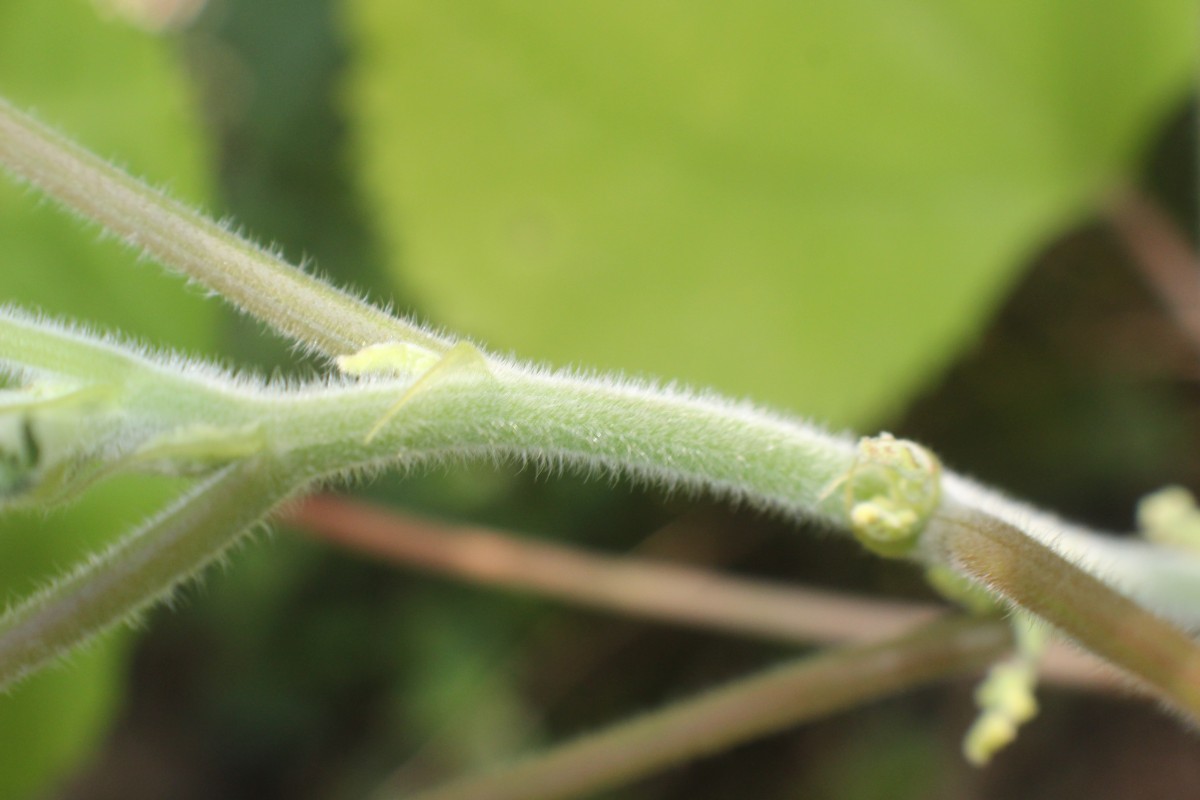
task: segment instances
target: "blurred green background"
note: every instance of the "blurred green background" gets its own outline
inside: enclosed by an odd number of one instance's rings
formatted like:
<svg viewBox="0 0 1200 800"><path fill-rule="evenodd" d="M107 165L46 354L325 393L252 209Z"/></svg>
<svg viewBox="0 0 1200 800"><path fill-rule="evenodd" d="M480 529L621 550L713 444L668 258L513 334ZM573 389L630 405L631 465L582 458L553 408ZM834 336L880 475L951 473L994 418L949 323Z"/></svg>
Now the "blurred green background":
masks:
<svg viewBox="0 0 1200 800"><path fill-rule="evenodd" d="M948 0L823 4L390 2L386 0L216 0L198 3L0 0L0 92L107 156L380 301L524 357L686 381L863 431L883 428L927 442L953 467L1097 526L1126 529L1137 497L1168 482L1199 484L1197 362L1096 213L1104 191L1125 181L1144 185L1190 229L1195 216L1194 10L1189 2L1019 2L973 7ZM619 619L393 570L283 531L250 544L175 607L0 699L0 798L361 798L398 768L404 785L420 785L596 726L785 657L786 648ZM622 798L949 798L1186 796L1200 777L1194 738L1144 703L1046 691L1044 714L985 772L963 766L956 742L973 714L967 683L912 694L760 742L612 794ZM744 573L895 596L928 597L914 573L757 515L625 487L476 467L355 488L382 503L623 553L653 536L671 555ZM13 186L0 185L0 297L269 373L311 374L284 344ZM64 512L0 521L0 583L12 600L154 508L178 486L138 479L104 487ZM157 33L146 29L178 6L181 21Z"/></svg>

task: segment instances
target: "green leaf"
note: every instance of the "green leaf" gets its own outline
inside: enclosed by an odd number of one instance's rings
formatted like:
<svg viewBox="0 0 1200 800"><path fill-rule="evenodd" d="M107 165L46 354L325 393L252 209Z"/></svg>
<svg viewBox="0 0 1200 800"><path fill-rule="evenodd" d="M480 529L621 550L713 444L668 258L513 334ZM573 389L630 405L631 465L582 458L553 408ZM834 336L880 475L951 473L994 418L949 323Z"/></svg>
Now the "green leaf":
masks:
<svg viewBox="0 0 1200 800"><path fill-rule="evenodd" d="M1095 4L1081 0L973 4L954 1L730 4L670 2L492 3L353 0L349 22L359 50L350 90L363 181L380 205L379 229L392 239L395 271L437 321L528 357L677 378L772 402L841 424L864 424L896 408L971 337L1032 250L1091 207L1103 189L1126 175L1146 136L1187 85L1195 48L1193 5L1182 0Z"/></svg>
<svg viewBox="0 0 1200 800"><path fill-rule="evenodd" d="M97 14L94 4L72 0L0 3L0 82L7 97L92 147L193 201L205 195L204 159L192 99L167 43ZM128 331L158 343L194 350L213 350L215 314L195 292L186 292L181 282L135 262L129 250L110 240L98 245L96 231L50 207L7 179L0 179L0 303L15 303ZM0 699L0 741L5 745L0 762L0 798L40 796L96 747L117 708L129 636L108 637L65 666L37 675ZM49 516L0 518L0 593L9 604L140 519L169 495L166 488L141 480L136 486L119 483L99 488L77 506Z"/></svg>
<svg viewBox="0 0 1200 800"><path fill-rule="evenodd" d="M69 777L76 764L94 751L119 706L124 669L131 637L123 633L105 637L62 665L49 668L18 685L10 694L0 698L0 742L4 743L5 756L0 761L0 798L42 797L47 788ZM137 524L179 489L178 482L140 477L119 479L73 506L53 513L7 514L0 522L0 590L9 602L41 586L71 564L104 545L108 536Z"/></svg>
<svg viewBox="0 0 1200 800"><path fill-rule="evenodd" d="M53 0L35 3L0 3L0 77L6 97L81 143L183 199L196 202L207 194L206 163L193 99L168 42L136 30L120 20L100 16L93 5L72 0ZM93 322L159 343L191 350L212 350L216 309L197 293L185 291L182 281L136 261L128 248L114 240L100 241L96 230L33 198L28 191L3 178L0 189L0 301L38 307L52 314Z"/></svg>

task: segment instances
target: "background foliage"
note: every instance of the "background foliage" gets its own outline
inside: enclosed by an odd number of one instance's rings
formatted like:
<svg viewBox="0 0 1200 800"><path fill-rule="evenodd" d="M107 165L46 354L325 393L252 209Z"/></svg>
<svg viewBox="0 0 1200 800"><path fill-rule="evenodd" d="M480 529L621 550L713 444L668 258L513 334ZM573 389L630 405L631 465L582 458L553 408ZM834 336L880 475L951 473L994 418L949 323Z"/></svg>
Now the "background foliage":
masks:
<svg viewBox="0 0 1200 800"><path fill-rule="evenodd" d="M814 12L764 1L749 11L677 4L475 4L305 1L212 2L188 31L156 37L82 2L17 3L0 1L0 85L8 96L147 177L242 224L335 277L522 356L683 378L831 421L916 436L979 477L1101 525L1125 528L1134 498L1159 484L1199 479L1194 357L1156 311L1103 228L1090 220L1103 187L1144 170L1181 212L1191 213L1193 132L1182 107L1195 47L1189 3L1014 3L969 13L954 3L848 3ZM778 657L781 649L607 619L394 572L283 534L249 548L180 610L156 613L130 664L121 639L27 685L0 704L0 795L17 797L43 787L70 797L358 797L403 762L412 780L457 771L665 700ZM953 743L971 713L963 688L892 701L645 783L621 797L959 796L1129 796L1121 787L1200 778L1193 742L1142 707L1052 695L1047 715L987 774L965 771ZM781 577L906 595L923 592L915 575L751 516L617 488L479 469L366 488L384 501L625 551L657 530L675 556ZM14 189L0 185L3 297L194 351L220 352L273 370L288 357L278 345ZM13 598L158 503L162 486L117 484L48 519L2 521L0 583Z"/></svg>
<svg viewBox="0 0 1200 800"><path fill-rule="evenodd" d="M1094 204L1096 190L1124 172L1149 127L1188 79L1195 32L1181 23L1192 12L1188 3L1021 2L979 7L946 0L735 6L673 2L439 4L363 0L347 3L356 50L350 87L363 172L397 268L437 320L532 357L675 378L757 398L839 424L863 424L902 407L905 398L978 325L1032 249Z"/></svg>
<svg viewBox="0 0 1200 800"><path fill-rule="evenodd" d="M0 5L0 88L9 98L70 131L91 148L116 155L133 171L149 176L194 203L207 195L206 148L189 85L168 44L113 20L103 21L89 4L75 2L29 3L3 1ZM155 343L196 351L215 352L216 308L150 267L131 272L129 254L115 242L97 243L96 233L33 199L7 180L0 184L0 230L5 265L0 270L0 302L16 303L112 329L121 328ZM101 736L117 706L128 642L124 637L95 647L73 667L40 675L12 696L0 699L0 738L7 753L0 765L0 796L20 797L69 769ZM106 537L140 520L171 496L170 487L124 481L99 488L80 504L47 517L35 514L4 518L0 540L0 580L6 602L32 589L103 542Z"/></svg>

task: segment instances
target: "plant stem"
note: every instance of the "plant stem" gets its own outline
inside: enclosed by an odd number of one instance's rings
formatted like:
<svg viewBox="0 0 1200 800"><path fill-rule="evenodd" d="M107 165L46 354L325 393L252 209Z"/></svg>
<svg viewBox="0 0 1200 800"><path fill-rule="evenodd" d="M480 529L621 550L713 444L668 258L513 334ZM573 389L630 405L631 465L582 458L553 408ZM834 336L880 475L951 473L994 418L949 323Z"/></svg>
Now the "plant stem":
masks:
<svg viewBox="0 0 1200 800"><path fill-rule="evenodd" d="M249 385L195 366L122 353L121 348L47 326L27 325L24 340L3 329L1 359L14 364L69 373L94 383L117 376L130 419L153 421L142 432L150 459L168 459L178 453L219 461L245 456L228 442L249 432L301 482L312 477L392 464L409 465L453 458L507 458L553 468L567 465L649 481L669 490L703 491L780 512L848 527L848 510L826 500L857 462L851 441L752 407L655 387L543 371L484 355L411 325L308 276L107 164L0 100L0 162L17 175L283 332L328 355L351 355L370 345L395 341L418 346L440 360L425 372L395 379L369 374L360 385L293 389ZM973 508L977 527L1012 530L1020 542L948 536L950 562L974 576L987 569L986 557L1005 555L1001 593L1130 669L1199 717L1193 644L1164 622L1138 630L1157 642L1146 654L1128 642L1101 650L1106 628L1085 629L1093 611L1084 606L1042 607L1061 576L1083 575L1063 555L1131 592L1139 600L1175 619L1195 621L1200 610L1200 564L1146 545L1119 544L1063 525L946 472L940 483L949 508ZM1121 598L1102 607L1140 621L1154 618ZM1099 580L1074 582L1080 602L1101 597ZM1048 548L1059 554L1021 572L1020 552L1041 553ZM166 589L152 582L135 589L146 596L124 604L133 609ZM95 568L99 591L106 591L104 569L120 573L112 556ZM190 552L194 568L220 550L219 543ZM953 519L935 510L933 527L955 529ZM23 622L10 615L0 627L11 638ZM936 561L949 557L928 545L916 555ZM247 507L292 487L278 484ZM1176 675L1171 658L1187 656ZM883 512L871 501L864 506L878 517ZM190 571L179 561L177 575ZM968 541L981 547L973 556Z"/></svg>
<svg viewBox="0 0 1200 800"><path fill-rule="evenodd" d="M548 800L578 796L616 787L673 765L713 753L870 700L950 676L978 670L1005 652L1011 641L1004 623L957 619L936 621L898 639L832 651L743 679L657 712L652 712L527 759L417 795L411 800Z"/></svg>
<svg viewBox="0 0 1200 800"><path fill-rule="evenodd" d="M126 415L166 428L200 424L230 428L262 426L273 450L304 462L305 474L336 474L355 467L400 463L414 464L452 457L505 457L555 467L567 464L649 480L668 489L706 490L792 513L840 522L837 503L822 511L822 493L854 463L854 443L808 425L742 404L633 383L546 372L482 356L436 374L437 366L417 376L372 376L355 384L284 389L235 379L202 365L155 357L11 310L0 310L0 360L20 368L61 372L77 378L121 388ZM379 423L399 407L404 409L374 435Z"/></svg>
<svg viewBox="0 0 1200 800"><path fill-rule="evenodd" d="M1163 209L1144 193L1128 188L1113 195L1108 203L1108 218L1113 229L1118 235L1146 282L1155 293L1193 349L1200 353L1200 261L1189 242Z"/></svg>
<svg viewBox="0 0 1200 800"><path fill-rule="evenodd" d="M407 518L367 504L331 495L313 495L290 507L285 521L335 544L392 561L488 585L524 590L581 604L651 618L798 643L867 642L898 634L946 613L942 607L912 603L886 603L762 581L726 577L712 571L632 556L610 557L479 528L453 528L430 521Z"/></svg>
<svg viewBox="0 0 1200 800"><path fill-rule="evenodd" d="M957 567L1015 605L1038 616L1085 647L1131 674L1196 722L1200 722L1200 645L1183 631L1145 609L1012 526L968 509L943 512L936 532L947 563Z"/></svg>
<svg viewBox="0 0 1200 800"><path fill-rule="evenodd" d="M323 462L336 469L377 464L419 464L454 459L505 458L551 470L570 465L592 474L620 474L673 491L704 491L785 513L840 522L839 508L823 508L823 491L854 462L853 443L806 424L719 399L634 384L538 372L525 368L493 363L491 373L466 373L429 386L407 401L403 411L369 443L364 440L379 418L414 385L407 380L375 382L287 398L264 407L260 413L270 415L273 435L284 445L316 464Z"/></svg>
<svg viewBox="0 0 1200 800"><path fill-rule="evenodd" d="M219 558L240 536L269 512L281 499L282 488L276 476L259 461L246 461L222 469L150 521L53 584L23 600L0 618L0 691L120 623L134 620L139 612L165 597L206 565Z"/></svg>
<svg viewBox="0 0 1200 800"><path fill-rule="evenodd" d="M411 465L454 459L506 457L544 467L575 465L592 472L619 473L674 490L703 491L786 513L846 526L841 504L825 502L831 487L856 463L854 443L810 425L740 403L624 381L547 372L499 360L464 365L433 380L418 376L374 376L353 384L282 388L231 377L212 367L146 354L8 309L0 311L0 359L20 368L55 371L120 388L121 410L142 435L195 428L242 437L244 431L261 429L266 449L295 460L309 476L394 464ZM1190 625L1200 620L1200 562L1139 541L1119 540L1077 528L946 471L941 481L948 504L977 509L1012 525L1171 619ZM395 411L400 398L404 408L368 442L367 437L381 419Z"/></svg>
<svg viewBox="0 0 1200 800"><path fill-rule="evenodd" d="M949 511L951 523L957 520L963 509L968 509L1016 528L1035 542L1055 553L1177 624L1190 628L1200 626L1200 558L1149 543L1142 538L1122 537L1081 527L946 470L942 473L943 509L935 518ZM926 559L941 564L945 553L928 552Z"/></svg>
<svg viewBox="0 0 1200 800"><path fill-rule="evenodd" d="M448 348L447 341L312 277L189 208L133 178L20 111L0 97L0 165L83 216L97 222L165 266L213 290L238 307L289 336L328 356L347 355L376 342L399 341L416 344L438 353Z"/></svg>
<svg viewBox="0 0 1200 800"><path fill-rule="evenodd" d="M448 351L450 342L339 291L247 243L219 225L152 190L0 100L0 163L62 202L147 251L166 266L204 284L277 329L328 355L351 355L366 345L392 341L412 343L438 354ZM546 426L521 429L524 421L506 421L503 391L476 395L477 405L459 404L455 410L479 421L457 447L445 437L432 452L436 455L509 457L557 466L564 463L662 481L668 486L691 490L703 487L765 506L824 517L814 506L823 487L808 479L798 482L800 496L788 496L787 475L772 469L777 480L766 496L757 495L756 477L765 477L762 460L781 462L775 466L794 467L796 454L817 458L819 463L800 474L814 479L840 464L848 466L853 443L826 434L820 447L756 449L753 455L739 452L731 440L714 449L694 443L686 419L657 431L651 419L632 426L610 416L595 421L587 415L598 411L609 396L618 395L617 407L646 414L688 414L675 393L646 389L630 392L627 385L557 376L487 357L487 366L519 384L526 418L554 417L560 429L555 444L570 446L545 449L545 436L520 434L544 432ZM947 472L942 475L944 496L1005 520L1177 621L1200 620L1200 565L1139 542L1121 542L1069 525ZM803 426L735 405L708 400L689 404L707 418L723 417L723 435L732 435L743 421L758 417L752 427L794 431ZM359 448L358 458L345 458L350 447L342 447L342 465L394 463L405 458L400 449ZM374 417L366 433L389 412L372 408L372 399L359 397ZM340 412L326 404L324 421L337 420ZM634 433L640 437L658 433L650 447L644 438L622 439ZM453 429L460 433L470 426L461 420ZM347 426L321 425L345 434ZM401 437L392 436L391 445L407 444ZM816 429L807 429L806 438L815 441ZM309 407L321 405L321 399L312 397ZM396 383L398 393L409 387Z"/></svg>
<svg viewBox="0 0 1200 800"><path fill-rule="evenodd" d="M135 362L127 351L82 333L44 321L11 306L0 306L0 363L8 363L18 368L52 373L86 382L115 385L127 374Z"/></svg>
<svg viewBox="0 0 1200 800"><path fill-rule="evenodd" d="M628 555L611 557L483 528L451 526L331 494L318 494L289 505L281 521L335 545L400 565L427 570L474 583L520 590L620 613L795 644L849 644L873 642L909 630L944 614L946 609L932 604L877 600L754 579L729 577L711 569ZM1110 690L1120 683L1116 670L1088 653L1055 641L1038 663L1043 679L1056 684Z"/></svg>

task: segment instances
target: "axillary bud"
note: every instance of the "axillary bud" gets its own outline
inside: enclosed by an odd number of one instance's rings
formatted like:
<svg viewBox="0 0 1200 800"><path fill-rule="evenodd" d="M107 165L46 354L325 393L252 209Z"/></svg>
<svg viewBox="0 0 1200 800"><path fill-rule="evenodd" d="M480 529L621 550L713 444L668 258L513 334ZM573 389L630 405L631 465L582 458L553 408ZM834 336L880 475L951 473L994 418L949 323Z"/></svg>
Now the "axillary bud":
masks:
<svg viewBox="0 0 1200 800"><path fill-rule="evenodd" d="M865 437L859 440L855 462L850 470L826 491L831 498L840 496L844 513L855 537L867 548L886 557L904 557L912 552L922 530L941 501L941 464L935 456L921 445L884 433L874 437Z"/></svg>

